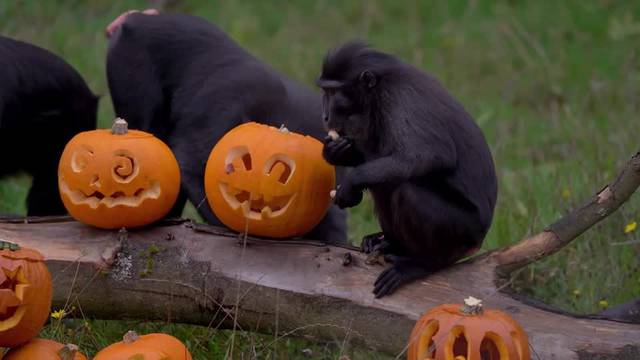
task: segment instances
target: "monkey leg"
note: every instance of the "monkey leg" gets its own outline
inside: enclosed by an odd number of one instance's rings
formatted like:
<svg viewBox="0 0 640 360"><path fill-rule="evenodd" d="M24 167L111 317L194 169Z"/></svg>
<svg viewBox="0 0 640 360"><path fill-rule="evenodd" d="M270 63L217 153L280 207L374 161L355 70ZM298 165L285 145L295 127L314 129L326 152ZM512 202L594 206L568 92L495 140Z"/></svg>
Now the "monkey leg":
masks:
<svg viewBox="0 0 640 360"><path fill-rule="evenodd" d="M401 286L451 265L479 246L486 232L486 226L482 225L478 215L472 210L449 200L448 194L442 194L407 182L399 186L391 195L389 204L391 217L382 221L386 237L392 239L393 249L385 254L385 259L394 264L381 273L374 284L374 294L379 297L391 294Z"/></svg>
<svg viewBox="0 0 640 360"><path fill-rule="evenodd" d="M44 171L45 169L41 171L33 174L32 184L27 197L27 215L32 216L63 215L67 213L67 212L60 198L57 179L57 173L54 168L49 172Z"/></svg>

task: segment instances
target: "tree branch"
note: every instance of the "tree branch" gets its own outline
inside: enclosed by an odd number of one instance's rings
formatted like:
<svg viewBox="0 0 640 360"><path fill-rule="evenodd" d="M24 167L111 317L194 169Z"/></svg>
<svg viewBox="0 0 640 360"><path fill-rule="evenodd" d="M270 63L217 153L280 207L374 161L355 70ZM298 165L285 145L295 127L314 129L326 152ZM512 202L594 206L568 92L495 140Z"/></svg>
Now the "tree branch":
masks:
<svg viewBox="0 0 640 360"><path fill-rule="evenodd" d="M573 210L548 227L542 232L512 245L496 251L491 256L496 263L501 274L507 274L530 263L548 256L560 250L588 229L614 212L634 193L640 184L640 152L632 157L615 180L596 194L593 198L579 208Z"/></svg>
<svg viewBox="0 0 640 360"><path fill-rule="evenodd" d="M245 330L272 333L277 332L308 337L318 340L353 343L390 354L399 354L405 349L416 320L428 309L446 302L460 302L469 295L483 299L486 307L505 310L520 323L528 334L531 346L541 359L589 359L596 355L612 359L636 359L635 354L640 354L640 326L596 319L577 318L549 311L521 302L502 292L496 285L495 261L489 256L475 258L405 287L390 297L375 300L372 290L374 280L383 266L366 264L366 256L360 252L337 247L297 242L253 241L239 242L236 234L229 236L196 230L189 222L150 227L125 233L95 229L73 221L29 224L0 223L0 238L42 251L54 278L54 309L74 306L91 318L161 320L223 328L234 327ZM350 264L343 261L347 253L351 256Z"/></svg>

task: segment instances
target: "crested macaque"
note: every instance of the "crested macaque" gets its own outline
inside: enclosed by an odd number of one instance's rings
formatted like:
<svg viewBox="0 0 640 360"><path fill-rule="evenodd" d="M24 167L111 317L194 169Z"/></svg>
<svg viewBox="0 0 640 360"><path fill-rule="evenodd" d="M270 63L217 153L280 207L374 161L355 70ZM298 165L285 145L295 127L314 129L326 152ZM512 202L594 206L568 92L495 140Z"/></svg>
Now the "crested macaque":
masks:
<svg viewBox="0 0 640 360"><path fill-rule="evenodd" d="M362 201L364 189L372 195L376 213L382 232L363 237L362 248L366 252L381 251L392 265L380 274L374 284L373 292L376 298L391 294L402 285L444 268L479 249L491 224L497 196L497 181L492 155L481 130L460 103L454 99L434 77L390 55L373 49L359 42L349 42L326 55L317 84L323 91L322 122L331 135L326 137L323 154L328 163L346 167L350 170L337 186L334 201L341 208L354 207Z"/></svg>
<svg viewBox="0 0 640 360"><path fill-rule="evenodd" d="M279 73L247 52L216 26L199 17L182 14L162 13L149 9L142 12L128 12L114 20L105 30L109 39L107 63L108 82L116 115L128 120L130 127L150 132L162 139L173 151L180 165L182 182L181 195L171 215L180 215L187 198L196 206L200 215L210 224L222 226L205 199L204 174L206 162L213 147L225 133L244 122L253 121L279 127L284 124L291 131L309 135L321 141L325 133L318 117L321 111L321 95ZM333 205L324 218L306 237L334 243L346 243L346 212ZM338 170L337 179L342 175Z"/></svg>
<svg viewBox="0 0 640 360"><path fill-rule="evenodd" d="M0 35L0 151L1 157L0 178L23 171L32 176L32 183L27 196L27 214L31 216L60 215L67 213L58 192L58 162L64 148L68 141L79 132L95 129L98 103L98 97L94 95L79 73L60 57L47 50L31 44L6 37Z"/></svg>

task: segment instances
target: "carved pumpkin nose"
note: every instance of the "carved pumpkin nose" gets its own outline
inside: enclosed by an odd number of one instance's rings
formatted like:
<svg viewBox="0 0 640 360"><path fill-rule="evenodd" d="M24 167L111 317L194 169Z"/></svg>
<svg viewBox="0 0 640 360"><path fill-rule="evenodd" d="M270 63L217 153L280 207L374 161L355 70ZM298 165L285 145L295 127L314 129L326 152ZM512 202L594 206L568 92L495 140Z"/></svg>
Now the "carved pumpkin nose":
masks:
<svg viewBox="0 0 640 360"><path fill-rule="evenodd" d="M99 175L95 174L97 175L93 175L90 182L90 186L91 188L96 190L100 188L101 186Z"/></svg>

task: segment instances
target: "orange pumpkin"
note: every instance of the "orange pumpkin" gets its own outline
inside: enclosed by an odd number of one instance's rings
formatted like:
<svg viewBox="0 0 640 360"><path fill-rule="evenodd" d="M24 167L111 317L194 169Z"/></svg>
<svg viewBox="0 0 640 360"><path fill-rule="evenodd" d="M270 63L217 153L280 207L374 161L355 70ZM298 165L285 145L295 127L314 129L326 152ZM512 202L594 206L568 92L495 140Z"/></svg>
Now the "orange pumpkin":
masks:
<svg viewBox="0 0 640 360"><path fill-rule="evenodd" d="M125 227L136 227L146 225L162 218L168 213L176 201L180 186L180 173L177 161L170 149L161 141L149 133L127 129L127 122L121 119L116 119L112 130L101 129L79 133L67 144L59 162L59 190L65 207L74 218L84 223L101 228L111 229Z"/></svg>
<svg viewBox="0 0 640 360"><path fill-rule="evenodd" d="M140 336L133 331L129 331L124 336L122 342L115 343L103 349L95 355L94 360L118 360L125 359L148 360L192 360L191 355L185 345L176 338L166 334L160 333L154 333Z"/></svg>
<svg viewBox="0 0 640 360"><path fill-rule="evenodd" d="M36 338L17 348L11 349L3 359L4 360L79 360L87 360L86 356L78 352L78 347L72 344L66 344L66 345L47 339Z"/></svg>
<svg viewBox="0 0 640 360"><path fill-rule="evenodd" d="M322 220L331 203L330 191L335 187L335 169L322 158L322 144L313 138L262 124L250 122L236 127L223 136L213 149L207 162L205 173L205 190L209 204L215 214L225 225L239 232L244 232L246 228L249 234L277 238L303 235L308 232Z"/></svg>
<svg viewBox="0 0 640 360"><path fill-rule="evenodd" d="M0 241L0 347L14 347L28 341L36 336L48 318L52 299L52 287L50 274L44 262L43 256L35 250L20 247L12 243Z"/></svg>
<svg viewBox="0 0 640 360"><path fill-rule="evenodd" d="M526 333L509 315L497 310L483 310L481 302L473 298L465 299L465 305L447 304L435 307L422 316L415 325L410 338L407 356L407 360L530 360L530 355Z"/></svg>

